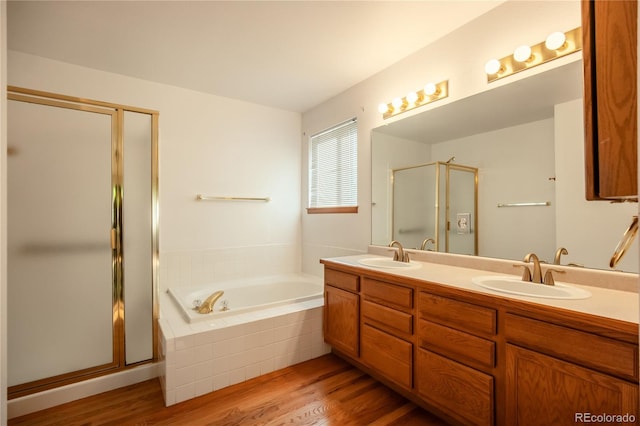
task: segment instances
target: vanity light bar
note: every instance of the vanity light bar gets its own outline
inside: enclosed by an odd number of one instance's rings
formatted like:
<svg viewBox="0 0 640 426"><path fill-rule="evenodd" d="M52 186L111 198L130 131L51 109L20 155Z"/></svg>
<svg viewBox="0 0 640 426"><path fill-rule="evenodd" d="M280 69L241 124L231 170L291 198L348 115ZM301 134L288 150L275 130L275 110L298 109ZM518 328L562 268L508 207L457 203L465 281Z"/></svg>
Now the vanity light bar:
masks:
<svg viewBox="0 0 640 426"><path fill-rule="evenodd" d="M487 82L489 83L564 56L582 50L582 29L579 27L565 33L557 32L550 34L545 41L532 46L523 45L516 48L513 54L505 57L499 60L495 59L489 60L484 67L487 74Z"/></svg>
<svg viewBox="0 0 640 426"><path fill-rule="evenodd" d="M429 83L425 85L423 89L408 94L402 98L399 97L394 99L388 104L383 103L379 105L378 111L383 114L383 118L386 119L393 116L444 98L448 97L448 80L437 83Z"/></svg>

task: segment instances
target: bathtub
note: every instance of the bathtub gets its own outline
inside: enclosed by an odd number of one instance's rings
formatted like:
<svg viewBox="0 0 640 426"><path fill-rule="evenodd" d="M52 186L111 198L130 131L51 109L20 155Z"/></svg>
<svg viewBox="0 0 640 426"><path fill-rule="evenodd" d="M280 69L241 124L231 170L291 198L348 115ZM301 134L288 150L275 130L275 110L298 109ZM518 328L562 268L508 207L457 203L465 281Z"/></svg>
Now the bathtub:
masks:
<svg viewBox="0 0 640 426"><path fill-rule="evenodd" d="M204 286L172 288L160 294L159 343L161 367L159 376L165 402L169 406L328 353L331 348L324 342L322 329L323 287L321 278L302 274L291 274L256 279L227 281ZM209 295L218 290L224 291L224 295L216 302L212 313L200 314L192 309L194 300L204 301ZM225 301L228 310L220 311Z"/></svg>
<svg viewBox="0 0 640 426"><path fill-rule="evenodd" d="M225 283L209 284L195 287L177 288L170 288L168 292L187 322L192 323L244 313L323 297L323 289L322 282L315 277L298 275L294 276L279 276L260 279L254 279L247 282L239 281L229 281ZM213 312L206 314L201 314L193 308L204 301L213 293L221 290L225 293L215 303Z"/></svg>

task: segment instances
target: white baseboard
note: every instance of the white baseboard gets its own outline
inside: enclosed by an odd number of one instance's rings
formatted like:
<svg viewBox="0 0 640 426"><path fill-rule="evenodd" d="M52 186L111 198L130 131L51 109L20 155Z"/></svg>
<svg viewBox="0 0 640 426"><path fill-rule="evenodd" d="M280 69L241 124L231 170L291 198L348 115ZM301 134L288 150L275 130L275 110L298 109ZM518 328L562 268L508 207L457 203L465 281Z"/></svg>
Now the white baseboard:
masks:
<svg viewBox="0 0 640 426"><path fill-rule="evenodd" d="M19 398L14 399L7 401L7 413L9 419L45 409L79 399L158 377L160 369L161 363L154 364L145 364L131 369L53 389Z"/></svg>

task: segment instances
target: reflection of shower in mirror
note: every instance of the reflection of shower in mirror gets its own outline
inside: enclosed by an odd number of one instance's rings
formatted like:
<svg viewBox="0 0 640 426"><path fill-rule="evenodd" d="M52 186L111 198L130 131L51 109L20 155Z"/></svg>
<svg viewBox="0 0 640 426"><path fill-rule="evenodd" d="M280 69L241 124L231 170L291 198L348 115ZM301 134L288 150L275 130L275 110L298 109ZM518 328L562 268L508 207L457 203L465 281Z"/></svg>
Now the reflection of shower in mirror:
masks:
<svg viewBox="0 0 640 426"><path fill-rule="evenodd" d="M391 225L392 239L400 239L406 248L417 248L424 247L424 241L432 240L434 251L462 254L477 255L478 247L478 228L477 217L478 191L477 168L452 163L456 157L450 157L448 161L423 164L392 170L392 198Z"/></svg>

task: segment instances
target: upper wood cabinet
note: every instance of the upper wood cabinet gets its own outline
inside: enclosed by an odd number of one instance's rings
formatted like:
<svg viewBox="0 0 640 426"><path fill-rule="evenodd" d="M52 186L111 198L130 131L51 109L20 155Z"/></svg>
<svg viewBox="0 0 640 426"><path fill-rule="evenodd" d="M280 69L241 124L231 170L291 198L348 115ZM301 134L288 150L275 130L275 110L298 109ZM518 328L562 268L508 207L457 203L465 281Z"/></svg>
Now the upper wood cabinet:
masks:
<svg viewBox="0 0 640 426"><path fill-rule="evenodd" d="M582 0L582 14L584 78L586 188L586 200L638 199L637 142L637 1Z"/></svg>

